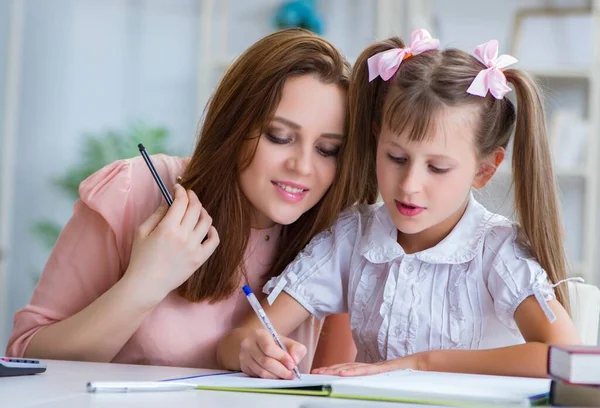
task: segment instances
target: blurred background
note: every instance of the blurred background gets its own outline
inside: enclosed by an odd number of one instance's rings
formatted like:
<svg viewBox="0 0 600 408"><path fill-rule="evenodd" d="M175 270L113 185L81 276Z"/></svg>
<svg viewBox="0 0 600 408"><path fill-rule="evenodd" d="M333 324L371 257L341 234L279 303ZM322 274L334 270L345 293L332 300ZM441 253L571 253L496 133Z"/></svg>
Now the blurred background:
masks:
<svg viewBox="0 0 600 408"><path fill-rule="evenodd" d="M501 53L511 53L519 59L518 68L529 70L539 81L547 96L546 110L561 196L564 225L572 276L583 276L588 283L599 285L598 259L598 150L600 103L600 9L597 1L491 0L218 0L0 0L0 351L1 355L12 326L12 315L28 301L60 229L70 217L81 179L113 160L137 155L136 144L143 141L150 153L162 152L184 156L190 155L206 101L229 63L253 42L279 28L299 25L323 35L340 48L352 62L368 43L396 34L408 39L413 28L426 28L446 47L457 47L471 52L475 46L494 38L500 41ZM481 198L489 209L511 216L510 167L505 165Z"/></svg>

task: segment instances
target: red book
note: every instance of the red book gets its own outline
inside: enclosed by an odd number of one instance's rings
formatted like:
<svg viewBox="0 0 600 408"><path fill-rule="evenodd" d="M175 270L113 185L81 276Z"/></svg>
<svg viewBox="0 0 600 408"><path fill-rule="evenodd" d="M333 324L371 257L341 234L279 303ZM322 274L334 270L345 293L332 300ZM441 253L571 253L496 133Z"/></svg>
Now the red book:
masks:
<svg viewBox="0 0 600 408"><path fill-rule="evenodd" d="M552 377L572 384L591 385L600 385L600 346L583 346L553 345L549 347L548 356L548 374Z"/></svg>

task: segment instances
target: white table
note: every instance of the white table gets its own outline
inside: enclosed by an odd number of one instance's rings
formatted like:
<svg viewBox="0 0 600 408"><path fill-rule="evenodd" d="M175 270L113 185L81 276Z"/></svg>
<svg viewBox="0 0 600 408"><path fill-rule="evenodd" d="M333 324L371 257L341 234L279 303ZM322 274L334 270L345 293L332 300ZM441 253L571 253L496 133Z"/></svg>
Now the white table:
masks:
<svg viewBox="0 0 600 408"><path fill-rule="evenodd" d="M165 407L169 406L202 408L209 407L259 407L263 408L276 407L304 407L309 408L332 407L380 407L407 406L424 407L422 405L363 402L358 402L321 397L312 397L215 391L196 390L167 392L111 394L91 394L86 391L87 381L114 381L157 380L205 374L218 371L201 369L78 362L44 360L48 367L45 373L31 376L11 377L0 377L0 407L59 407L63 408L78 407Z"/></svg>

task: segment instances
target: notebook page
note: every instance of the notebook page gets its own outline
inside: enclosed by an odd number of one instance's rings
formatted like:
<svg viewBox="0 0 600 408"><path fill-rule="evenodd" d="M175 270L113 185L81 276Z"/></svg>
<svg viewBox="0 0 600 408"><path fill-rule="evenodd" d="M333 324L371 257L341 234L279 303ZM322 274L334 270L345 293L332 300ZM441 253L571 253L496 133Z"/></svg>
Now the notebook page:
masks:
<svg viewBox="0 0 600 408"><path fill-rule="evenodd" d="M340 380L340 377L323 375L307 374L302 374L302 380L279 380L265 379L250 377L243 373L233 373L226 375L214 376L190 378L184 380L185 383L191 383L200 386L205 386L229 388L266 389L307 387L312 386L318 386L327 385L336 380Z"/></svg>
<svg viewBox="0 0 600 408"><path fill-rule="evenodd" d="M550 388L550 380L516 377L475 375L402 370L369 377L339 380L333 384L333 394L365 395L392 396L401 397L408 394L414 395L455 397L449 399L454 400L474 401L501 400L508 402L528 400L530 397L547 394Z"/></svg>

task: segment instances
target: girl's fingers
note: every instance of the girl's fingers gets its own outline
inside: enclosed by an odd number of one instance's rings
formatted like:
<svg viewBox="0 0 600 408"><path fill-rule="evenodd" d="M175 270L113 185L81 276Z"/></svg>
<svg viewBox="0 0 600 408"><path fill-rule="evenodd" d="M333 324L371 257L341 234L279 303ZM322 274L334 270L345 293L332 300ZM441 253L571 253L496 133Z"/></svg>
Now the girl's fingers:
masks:
<svg viewBox="0 0 600 408"><path fill-rule="evenodd" d="M293 373L284 366L278 361L266 356L262 354L257 357L252 356L251 367L252 371L258 374L259 377L267 379L289 379L293 378Z"/></svg>
<svg viewBox="0 0 600 408"><path fill-rule="evenodd" d="M265 331L255 340L258 348L255 352L255 358L260 355L263 355L276 361L289 372L294 368L296 364L291 356L276 344L271 335Z"/></svg>
<svg viewBox="0 0 600 408"><path fill-rule="evenodd" d="M342 376L362 376L379 374L383 372L382 366L375 364L364 364L357 366L353 367L349 367L345 369L340 370L339 375Z"/></svg>
<svg viewBox="0 0 600 408"><path fill-rule="evenodd" d="M260 377L248 364L247 365L245 361L240 360L240 368L242 372L251 377Z"/></svg>
<svg viewBox="0 0 600 408"><path fill-rule="evenodd" d="M337 364L332 366L319 368L315 370L312 371L316 373L316 374L333 375L340 375L339 373L344 370L350 369L355 367L356 365L361 363L343 363L341 364Z"/></svg>
<svg viewBox="0 0 600 408"><path fill-rule="evenodd" d="M284 338L283 341L289 351L289 353L293 360L296 365L300 363L307 353L307 349L304 345L293 340Z"/></svg>

